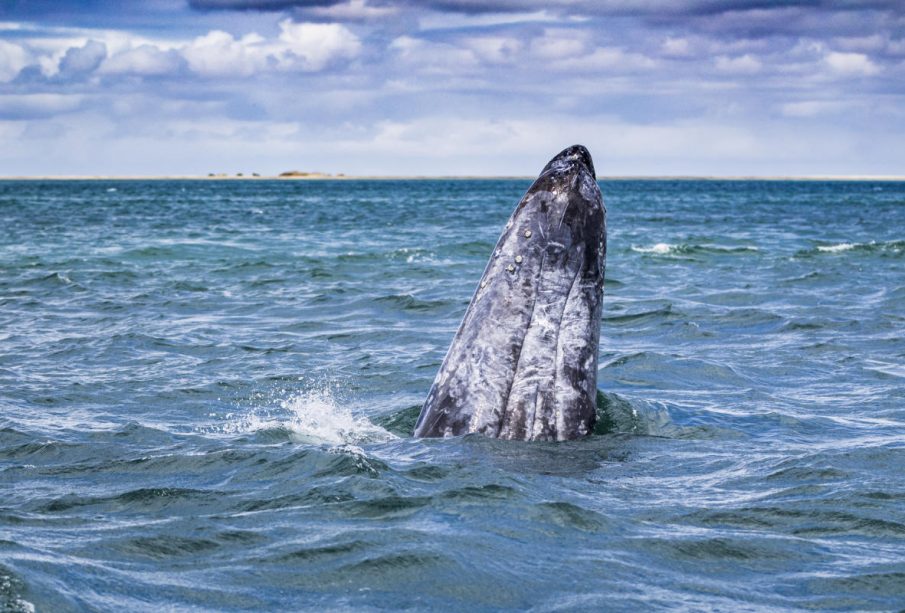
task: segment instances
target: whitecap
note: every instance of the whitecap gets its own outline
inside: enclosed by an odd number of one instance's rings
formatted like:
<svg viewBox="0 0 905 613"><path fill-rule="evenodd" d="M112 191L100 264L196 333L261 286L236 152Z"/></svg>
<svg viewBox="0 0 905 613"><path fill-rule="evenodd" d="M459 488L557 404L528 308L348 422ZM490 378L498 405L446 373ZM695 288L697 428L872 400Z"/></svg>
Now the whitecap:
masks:
<svg viewBox="0 0 905 613"><path fill-rule="evenodd" d="M667 254L676 249L677 245L665 243L658 243L650 247L640 247L632 245L631 249L639 253Z"/></svg>
<svg viewBox="0 0 905 613"><path fill-rule="evenodd" d="M827 252L840 252L850 250L855 248L859 245L852 243L842 243L838 244L824 246L818 246L817 249L818 251Z"/></svg>

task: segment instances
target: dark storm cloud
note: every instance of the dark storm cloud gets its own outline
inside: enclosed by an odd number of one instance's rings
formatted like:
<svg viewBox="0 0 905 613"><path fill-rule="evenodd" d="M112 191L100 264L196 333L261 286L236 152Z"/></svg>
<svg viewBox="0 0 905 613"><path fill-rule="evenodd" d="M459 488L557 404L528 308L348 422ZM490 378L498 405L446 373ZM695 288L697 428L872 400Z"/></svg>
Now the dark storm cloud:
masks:
<svg viewBox="0 0 905 613"><path fill-rule="evenodd" d="M374 6L406 8L471 14L517 12L552 10L565 13L587 15L614 15L656 18L663 16L676 17L695 17L737 12L772 11L787 9L798 9L802 11L834 11L859 12L875 10L887 11L900 15L905 14L905 4L899 0L813 0L809 1L791 0L685 0L666 3L652 0L375 0L367 4ZM266 11L294 8L319 7L343 4L346 0L188 0L190 7L201 9L261 10Z"/></svg>
<svg viewBox="0 0 905 613"><path fill-rule="evenodd" d="M621 19L620 28L645 27L677 34L696 33L721 38L759 38L808 36L817 39L835 36L866 36L878 31L888 32L898 39L905 34L905 2L898 0L682 0L671 2L652 0L369 0L364 6L380 9L395 9L397 14L419 15L429 12L476 16L491 14L544 12L561 17L579 17L596 21L602 30L613 36L619 36L611 19ZM339 21L360 21L362 13L330 11L350 4L349 0L188 0L188 6L197 10L289 11L298 20L329 18Z"/></svg>

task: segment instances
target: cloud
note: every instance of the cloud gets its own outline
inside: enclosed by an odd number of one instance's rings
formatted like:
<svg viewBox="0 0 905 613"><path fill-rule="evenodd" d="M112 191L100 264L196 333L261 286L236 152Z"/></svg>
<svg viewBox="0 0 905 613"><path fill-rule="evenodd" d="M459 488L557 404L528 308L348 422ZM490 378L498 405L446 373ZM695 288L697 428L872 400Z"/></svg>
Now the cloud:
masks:
<svg viewBox="0 0 905 613"><path fill-rule="evenodd" d="M0 40L0 82L9 81L16 77L22 69L26 67L30 62L30 54L23 48L19 45L2 40Z"/></svg>
<svg viewBox="0 0 905 613"><path fill-rule="evenodd" d="M468 37L462 40L461 44L472 51L485 62L492 63L506 63L516 61L522 52L524 45L522 41L514 37L498 36L479 36L475 37Z"/></svg>
<svg viewBox="0 0 905 613"><path fill-rule="evenodd" d="M858 53L830 52L825 56L824 61L831 71L839 75L846 76L870 76L879 73L879 68L864 54Z"/></svg>
<svg viewBox="0 0 905 613"><path fill-rule="evenodd" d="M297 23L287 19L279 23L280 33L276 40L269 40L253 32L237 39L225 31L212 31L196 39L180 51L191 70L205 76L241 77L268 70L285 70L316 71L324 68L333 61L354 58L361 51L361 43L357 36L341 24Z"/></svg>
<svg viewBox="0 0 905 613"><path fill-rule="evenodd" d="M307 17L315 18L333 21L364 21L384 18L396 15L400 9L394 6L371 6L364 0L349 0L345 2L331 3L327 5L318 5L308 9L304 14Z"/></svg>
<svg viewBox="0 0 905 613"><path fill-rule="evenodd" d="M0 95L0 118L22 120L55 116L74 111L80 107L84 99L83 95L71 95L47 93L37 93L33 94L22 94Z"/></svg>
<svg viewBox="0 0 905 613"><path fill-rule="evenodd" d="M437 30L490 28L496 26L508 26L518 24L528 24L532 23L551 24L564 21L554 14L546 10L538 10L527 12L518 12L467 14L431 11L419 15L417 20L420 31Z"/></svg>
<svg viewBox="0 0 905 613"><path fill-rule="evenodd" d="M561 60L578 56L584 54L587 48L586 36L577 36L568 30L548 29L543 35L532 40L530 47L532 55L541 60Z"/></svg>
<svg viewBox="0 0 905 613"><path fill-rule="evenodd" d="M759 72L762 68L762 63L750 54L746 54L738 57L729 57L725 56L717 57L715 61L716 69L721 72L735 74L753 74Z"/></svg>
<svg viewBox="0 0 905 613"><path fill-rule="evenodd" d="M349 172L520 173L558 147L582 139L624 173L711 173L802 172L845 160L832 152L857 150L863 135L904 136L905 7L885 1L685 0L667 3L650 0L315 0L172 0L123 0L114 19L89 2L37 0L14 5L11 15L28 11L31 21L0 24L0 96L17 96L0 102L17 168L47 164L40 151L68 151L75 172L90 140L95 171L141 163L139 151L149 151L148 173L190 161L187 152L223 162L293 155L323 169ZM868 154L857 163L882 163ZM785 135L795 134L801 143L793 147ZM843 147L827 136L839 132Z"/></svg>
<svg viewBox="0 0 905 613"><path fill-rule="evenodd" d="M389 49L403 65L413 68L417 68L423 75L444 75L473 70L479 63L478 56L473 50L442 42L435 42L405 35L398 37L390 42Z"/></svg>
<svg viewBox="0 0 905 613"><path fill-rule="evenodd" d="M850 108L850 104L843 102L835 101L813 100L808 100L804 101L794 102L782 105L781 112L785 117L804 118L810 118L825 114L837 113Z"/></svg>
<svg viewBox="0 0 905 613"><path fill-rule="evenodd" d="M106 57L107 53L107 49L104 43L93 40L88 40L83 47L72 47L67 50L61 59L59 65L59 72L64 75L78 75L88 73L98 68Z"/></svg>
<svg viewBox="0 0 905 613"><path fill-rule="evenodd" d="M101 68L100 73L113 75L128 74L151 77L175 74L181 71L186 64L185 60L179 52L173 49L161 49L151 44L143 44L134 48L128 49L108 58Z"/></svg>
<svg viewBox="0 0 905 613"><path fill-rule="evenodd" d="M661 51L664 56L671 58L684 58L692 56L692 49L690 41L686 38L672 37L667 37L661 45Z"/></svg>
<svg viewBox="0 0 905 613"><path fill-rule="evenodd" d="M617 47L596 45L594 34L590 30L574 28L547 28L542 35L531 40L530 45L531 61L544 61L549 68L561 72L613 72L649 69L655 66L656 62L643 54L631 52Z"/></svg>
<svg viewBox="0 0 905 613"><path fill-rule="evenodd" d="M216 30L199 37L183 49L181 53L193 72L207 76L248 76L266 67L268 62L268 51L264 45L265 40L258 34L250 34L237 39L227 32Z"/></svg>
<svg viewBox="0 0 905 613"><path fill-rule="evenodd" d="M339 24L297 23L287 20L280 22L281 32L279 36L280 43L285 46L284 56L295 56L287 62L292 67L300 60L302 70L321 70L335 59L351 59L358 55L361 49L361 43L357 36L344 26Z"/></svg>
<svg viewBox="0 0 905 613"><path fill-rule="evenodd" d="M189 0L189 5L193 8L203 10L215 10L220 9L239 10L278 11L293 7L327 7L340 4L343 0Z"/></svg>

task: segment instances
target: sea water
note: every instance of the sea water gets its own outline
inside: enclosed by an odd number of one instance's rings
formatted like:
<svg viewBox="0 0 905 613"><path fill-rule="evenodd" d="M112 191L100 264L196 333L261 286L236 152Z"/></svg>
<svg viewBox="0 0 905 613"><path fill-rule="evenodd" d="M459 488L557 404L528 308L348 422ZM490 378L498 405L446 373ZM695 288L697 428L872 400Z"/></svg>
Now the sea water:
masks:
<svg viewBox="0 0 905 613"><path fill-rule="evenodd" d="M599 421L595 435L571 443L526 443L471 437L420 441L410 436L418 412L503 225L531 181L0 181L0 609L12 611L210 611L396 608L463 610L832 609L898 610L905 604L905 184L890 182L604 181L600 182L608 208L609 245L599 367Z"/></svg>

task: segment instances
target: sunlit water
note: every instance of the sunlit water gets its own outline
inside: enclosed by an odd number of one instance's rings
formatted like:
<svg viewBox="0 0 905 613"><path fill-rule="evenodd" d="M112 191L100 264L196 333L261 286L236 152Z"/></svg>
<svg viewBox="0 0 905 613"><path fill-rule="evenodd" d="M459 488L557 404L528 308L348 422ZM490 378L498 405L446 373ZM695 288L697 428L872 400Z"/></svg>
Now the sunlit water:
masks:
<svg viewBox="0 0 905 613"><path fill-rule="evenodd" d="M905 597L905 183L603 181L610 235L599 375L600 422L594 437L563 444L503 442L471 436L445 440L411 439L415 417L500 231L528 181L87 182L0 182L0 609L19 611L289 610L334 608L499 609L902 609Z"/></svg>

